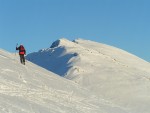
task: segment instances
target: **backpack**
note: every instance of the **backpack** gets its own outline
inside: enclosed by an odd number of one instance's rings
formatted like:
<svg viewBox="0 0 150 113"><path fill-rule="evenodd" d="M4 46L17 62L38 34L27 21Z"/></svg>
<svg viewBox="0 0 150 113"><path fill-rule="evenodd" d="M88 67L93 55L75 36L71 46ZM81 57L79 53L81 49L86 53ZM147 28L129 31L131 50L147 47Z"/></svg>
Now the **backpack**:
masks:
<svg viewBox="0 0 150 113"><path fill-rule="evenodd" d="M20 51L24 51L25 49L23 45L20 46Z"/></svg>
<svg viewBox="0 0 150 113"><path fill-rule="evenodd" d="M23 45L20 45L19 49L19 53L20 55L24 55L25 53L25 49Z"/></svg>

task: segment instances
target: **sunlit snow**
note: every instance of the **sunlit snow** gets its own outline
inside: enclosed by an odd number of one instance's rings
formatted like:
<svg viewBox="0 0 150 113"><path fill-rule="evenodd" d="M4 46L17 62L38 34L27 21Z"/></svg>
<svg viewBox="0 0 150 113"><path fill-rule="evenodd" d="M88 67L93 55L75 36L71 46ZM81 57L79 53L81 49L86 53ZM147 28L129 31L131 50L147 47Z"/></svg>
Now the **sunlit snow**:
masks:
<svg viewBox="0 0 150 113"><path fill-rule="evenodd" d="M123 50L114 47L99 43L87 40L78 39L73 41L70 41L66 39L60 39L53 43L50 48L44 49L34 53L28 54L27 59L42 67L55 73L63 77L72 81L82 87L88 90L94 94L99 98L106 100L110 102L129 113L150 113L150 107L149 109L150 103L150 64L142 59ZM112 113L116 113L116 111L112 111Z"/></svg>
<svg viewBox="0 0 150 113"><path fill-rule="evenodd" d="M92 92L76 83L72 81L66 79L35 65L28 61L27 60L26 65L22 65L19 61L18 55L13 54L9 53L4 50L0 49L0 113L115 113L129 113L124 109L119 106L114 104L110 101L106 100L103 98L99 97Z"/></svg>

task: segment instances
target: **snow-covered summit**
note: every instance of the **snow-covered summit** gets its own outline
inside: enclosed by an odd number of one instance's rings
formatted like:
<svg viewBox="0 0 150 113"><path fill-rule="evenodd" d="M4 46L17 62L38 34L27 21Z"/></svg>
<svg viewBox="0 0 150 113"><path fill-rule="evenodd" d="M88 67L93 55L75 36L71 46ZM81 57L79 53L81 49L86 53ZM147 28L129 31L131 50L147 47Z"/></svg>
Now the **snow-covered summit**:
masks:
<svg viewBox="0 0 150 113"><path fill-rule="evenodd" d="M40 51L29 54L26 58L31 61L49 70L62 76L68 75L68 71L70 71L71 67L73 67L78 63L85 63L94 65L95 64L101 64L102 61L106 62L108 61L114 65L118 64L120 66L138 68L148 71L149 67L150 64L142 59L138 58L138 57L127 52L123 50L107 45L95 42L88 40L78 39L73 41L69 41L69 40L63 38L53 42L50 48L40 50ZM102 66L106 65L107 66L109 67L110 66L104 63L103 62ZM91 61L95 59L96 63ZM87 68L90 65L86 65ZM86 66L80 68L82 68L82 69ZM95 69L94 67L91 69ZM58 68L57 69L57 70L54 69ZM97 59L94 58L99 58ZM52 65L54 64L55 66Z"/></svg>
<svg viewBox="0 0 150 113"><path fill-rule="evenodd" d="M42 52L38 52L27 55L27 59L45 68L66 78L74 81L80 85L80 86L84 87L93 92L97 95L118 105L127 109L132 113L150 113L149 105L150 107L150 96L149 98L150 92L150 64L142 59L123 50L107 45L95 42L88 40L78 39L73 41L69 41L63 38L63 42L61 39L59 46L54 46L54 48L49 48Z"/></svg>
<svg viewBox="0 0 150 113"><path fill-rule="evenodd" d="M73 44L74 43L64 38L60 39L59 39L52 43L53 44L49 47L52 48L60 46L69 46Z"/></svg>

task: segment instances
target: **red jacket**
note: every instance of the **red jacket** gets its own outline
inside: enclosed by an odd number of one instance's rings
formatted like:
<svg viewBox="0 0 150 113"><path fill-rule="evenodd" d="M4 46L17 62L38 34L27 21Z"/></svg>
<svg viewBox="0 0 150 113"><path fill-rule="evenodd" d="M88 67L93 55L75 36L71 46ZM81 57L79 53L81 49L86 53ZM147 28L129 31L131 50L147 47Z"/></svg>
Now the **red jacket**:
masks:
<svg viewBox="0 0 150 113"><path fill-rule="evenodd" d="M23 55L26 54L26 51L23 45L18 46L20 47L16 47L16 50L19 50L19 55Z"/></svg>

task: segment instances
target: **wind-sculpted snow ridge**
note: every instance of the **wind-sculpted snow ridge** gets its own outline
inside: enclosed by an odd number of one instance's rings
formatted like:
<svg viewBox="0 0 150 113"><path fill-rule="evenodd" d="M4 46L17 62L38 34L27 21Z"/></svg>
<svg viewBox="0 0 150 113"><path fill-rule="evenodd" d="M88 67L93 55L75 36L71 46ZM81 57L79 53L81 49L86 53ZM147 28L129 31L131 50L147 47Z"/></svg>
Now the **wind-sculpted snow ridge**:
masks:
<svg viewBox="0 0 150 113"><path fill-rule="evenodd" d="M84 40L80 39L74 40L73 42L66 39L61 39L53 43L51 47L42 51L36 52L28 55L26 58L33 62L57 74L73 81L83 87L93 92L98 96L110 101L123 108L126 109L132 113L150 113L150 83L150 64L142 59L123 50L114 47L99 43L88 40Z"/></svg>
<svg viewBox="0 0 150 113"><path fill-rule="evenodd" d="M27 60L26 65L22 65L19 61L18 55L12 54L9 53L3 50L0 50L0 113L130 113L118 106L117 106L112 103L101 98L96 97L96 96L86 89L73 82L63 78L55 74L37 66L28 61Z"/></svg>

